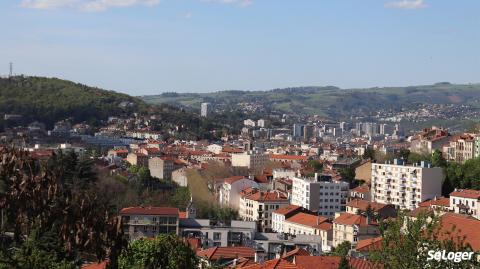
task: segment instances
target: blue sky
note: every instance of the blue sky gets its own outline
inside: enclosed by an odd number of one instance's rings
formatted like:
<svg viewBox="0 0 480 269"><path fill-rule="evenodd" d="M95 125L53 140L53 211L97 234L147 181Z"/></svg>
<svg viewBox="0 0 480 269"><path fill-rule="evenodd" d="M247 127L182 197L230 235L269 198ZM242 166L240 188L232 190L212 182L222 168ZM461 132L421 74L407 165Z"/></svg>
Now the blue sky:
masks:
<svg viewBox="0 0 480 269"><path fill-rule="evenodd" d="M361 87L428 84L443 81L462 83L480 82L480 1L476 0L8 0L0 2L0 23L2 30L0 46L0 73L7 74L9 61L14 62L14 73L57 77L134 95L155 94L166 91L199 92L222 90L265 90L273 88L312 85L333 85L341 87Z"/></svg>

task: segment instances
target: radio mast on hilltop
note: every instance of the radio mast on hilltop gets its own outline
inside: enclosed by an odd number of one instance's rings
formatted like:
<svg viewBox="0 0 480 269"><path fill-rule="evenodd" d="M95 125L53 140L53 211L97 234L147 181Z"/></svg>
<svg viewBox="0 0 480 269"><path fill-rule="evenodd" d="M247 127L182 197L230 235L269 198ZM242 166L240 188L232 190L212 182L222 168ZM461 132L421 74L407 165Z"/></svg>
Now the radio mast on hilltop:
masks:
<svg viewBox="0 0 480 269"><path fill-rule="evenodd" d="M9 64L9 77L12 77L13 75L13 64L11 61Z"/></svg>

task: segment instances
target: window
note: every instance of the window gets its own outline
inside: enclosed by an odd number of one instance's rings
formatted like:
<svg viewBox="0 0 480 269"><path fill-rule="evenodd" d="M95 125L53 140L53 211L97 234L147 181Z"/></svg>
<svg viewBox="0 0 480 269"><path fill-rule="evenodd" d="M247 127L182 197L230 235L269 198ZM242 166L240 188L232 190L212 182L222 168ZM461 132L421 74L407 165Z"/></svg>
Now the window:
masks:
<svg viewBox="0 0 480 269"><path fill-rule="evenodd" d="M220 240L221 240L221 233L217 232L214 232L213 235L213 240L217 241Z"/></svg>

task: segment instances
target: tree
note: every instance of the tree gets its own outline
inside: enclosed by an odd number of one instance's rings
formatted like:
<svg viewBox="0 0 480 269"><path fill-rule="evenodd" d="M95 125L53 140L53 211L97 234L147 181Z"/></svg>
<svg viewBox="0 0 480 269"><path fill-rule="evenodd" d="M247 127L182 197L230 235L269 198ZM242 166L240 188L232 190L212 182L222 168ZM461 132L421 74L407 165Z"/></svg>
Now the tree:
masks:
<svg viewBox="0 0 480 269"><path fill-rule="evenodd" d="M446 252L471 251L471 247L465 244L463 239L455 237L455 231L447 231L441 230L439 218L433 214L421 214L415 218L411 218L402 213L394 220L389 220L381 223L382 246L377 250L370 251L370 256L373 261L379 264L383 264L383 268L396 269L425 268L452 268L456 269L465 268L475 268L476 263L475 259L468 261L464 261L457 263L450 261L443 261L427 260L428 256L428 251L436 251L445 250ZM449 234L452 235L452 239L439 239L440 235L444 236Z"/></svg>
<svg viewBox="0 0 480 269"><path fill-rule="evenodd" d="M340 170L339 172L343 180L348 182L351 184L354 182L356 174L355 173L355 169L350 167L341 169Z"/></svg>
<svg viewBox="0 0 480 269"><path fill-rule="evenodd" d="M346 256L342 256L340 262L338 269L350 269L349 261L348 260Z"/></svg>
<svg viewBox="0 0 480 269"><path fill-rule="evenodd" d="M362 157L363 159L368 160L366 159L374 160L375 158L375 150L370 148L366 148Z"/></svg>
<svg viewBox="0 0 480 269"><path fill-rule="evenodd" d="M119 259L119 268L122 269L178 269L176 268L192 269L197 268L198 259L193 251L179 238L175 235L171 234L163 234L152 240L143 239L132 241L127 248L122 254Z"/></svg>
<svg viewBox="0 0 480 269"><path fill-rule="evenodd" d="M435 167L440 167L444 168L447 166L447 162L443 156L441 151L437 149L437 150L434 151L431 158L432 166Z"/></svg>
<svg viewBox="0 0 480 269"><path fill-rule="evenodd" d="M344 241L335 248L332 253L335 257L336 256L344 257L348 255L351 248L351 243L348 241Z"/></svg>

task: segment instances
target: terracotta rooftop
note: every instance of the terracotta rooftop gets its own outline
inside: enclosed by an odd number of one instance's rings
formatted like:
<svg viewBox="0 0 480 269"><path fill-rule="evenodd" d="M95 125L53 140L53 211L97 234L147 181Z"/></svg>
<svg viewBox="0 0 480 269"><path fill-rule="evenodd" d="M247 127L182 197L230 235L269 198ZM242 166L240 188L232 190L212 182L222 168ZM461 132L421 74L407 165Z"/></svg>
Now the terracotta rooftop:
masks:
<svg viewBox="0 0 480 269"><path fill-rule="evenodd" d="M99 263L95 263L84 265L80 268L82 269L105 269L107 266L107 261L104 261Z"/></svg>
<svg viewBox="0 0 480 269"><path fill-rule="evenodd" d="M120 215L166 215L179 216L179 212L178 208L162 207L127 207L129 208L124 208L120 211Z"/></svg>
<svg viewBox="0 0 480 269"><path fill-rule="evenodd" d="M267 192L255 190L254 190L250 193L249 193L242 195L245 199L262 202L275 201L288 201L288 197L284 193L277 191L271 191Z"/></svg>
<svg viewBox="0 0 480 269"><path fill-rule="evenodd" d="M301 209L302 207L295 205L288 205L288 206L281 208L278 209L273 212L274 213L282 215L288 215L296 211Z"/></svg>
<svg viewBox="0 0 480 269"><path fill-rule="evenodd" d="M450 196L454 196L463 198L476 199L480 199L480 192L479 190L463 189L458 189L451 193L450 192Z"/></svg>
<svg viewBox="0 0 480 269"><path fill-rule="evenodd" d="M254 258L255 254L255 250L253 248L245 247L214 247L203 250L197 251L197 256L205 258L211 261L215 261L220 258L225 259L246 258Z"/></svg>
<svg viewBox="0 0 480 269"><path fill-rule="evenodd" d="M439 234L439 239L451 239L458 242L455 243L461 243L462 240L464 244L469 244L472 248L476 252L480 251L480 229L478 228L480 225L480 220L479 220L463 215L451 213L446 213L440 218L440 222L439 227L440 227Z"/></svg>
<svg viewBox="0 0 480 269"><path fill-rule="evenodd" d="M318 228L318 226L322 223L327 221L328 219L324 217L320 216L313 215L301 212L300 212L285 220L286 221L298 224L305 226Z"/></svg>
<svg viewBox="0 0 480 269"><path fill-rule="evenodd" d="M366 212L369 206L374 211L378 211L388 205L385 204L358 199L354 199L352 200L345 205L348 206L360 209L362 211Z"/></svg>
<svg viewBox="0 0 480 269"><path fill-rule="evenodd" d="M310 256L310 253L306 250L302 248L296 247L295 249L289 252L285 253L282 257L283 258L287 258L295 256Z"/></svg>
<svg viewBox="0 0 480 269"><path fill-rule="evenodd" d="M381 237L374 237L376 238L371 238L360 240L357 242L356 251L361 252L367 252L371 250L376 250L381 248L383 238Z"/></svg>
<svg viewBox="0 0 480 269"><path fill-rule="evenodd" d="M365 216L352 214L348 213L342 213L341 215L336 218L335 219L333 222L339 224L352 226L351 225L367 226L367 219Z"/></svg>
<svg viewBox="0 0 480 269"><path fill-rule="evenodd" d="M365 193L369 193L370 191L370 190L368 186L369 185L364 184L366 185L362 185L355 188L351 190L352 192Z"/></svg>
<svg viewBox="0 0 480 269"><path fill-rule="evenodd" d="M269 260L262 264L249 265L249 266L241 267L237 267L235 268L248 269L303 269L294 264L291 263L283 259L275 259L273 260Z"/></svg>
<svg viewBox="0 0 480 269"><path fill-rule="evenodd" d="M450 205L450 200L449 198L441 197L436 199L427 200L423 202L419 203L419 207L425 207L436 206L449 207Z"/></svg>
<svg viewBox="0 0 480 269"><path fill-rule="evenodd" d="M225 178L224 181L226 183L231 184L239 180L247 178L244 176L233 176L231 177Z"/></svg>
<svg viewBox="0 0 480 269"><path fill-rule="evenodd" d="M309 158L306 156L293 155L275 154L271 154L270 156L269 154L270 159L277 159L290 160L305 161Z"/></svg>

